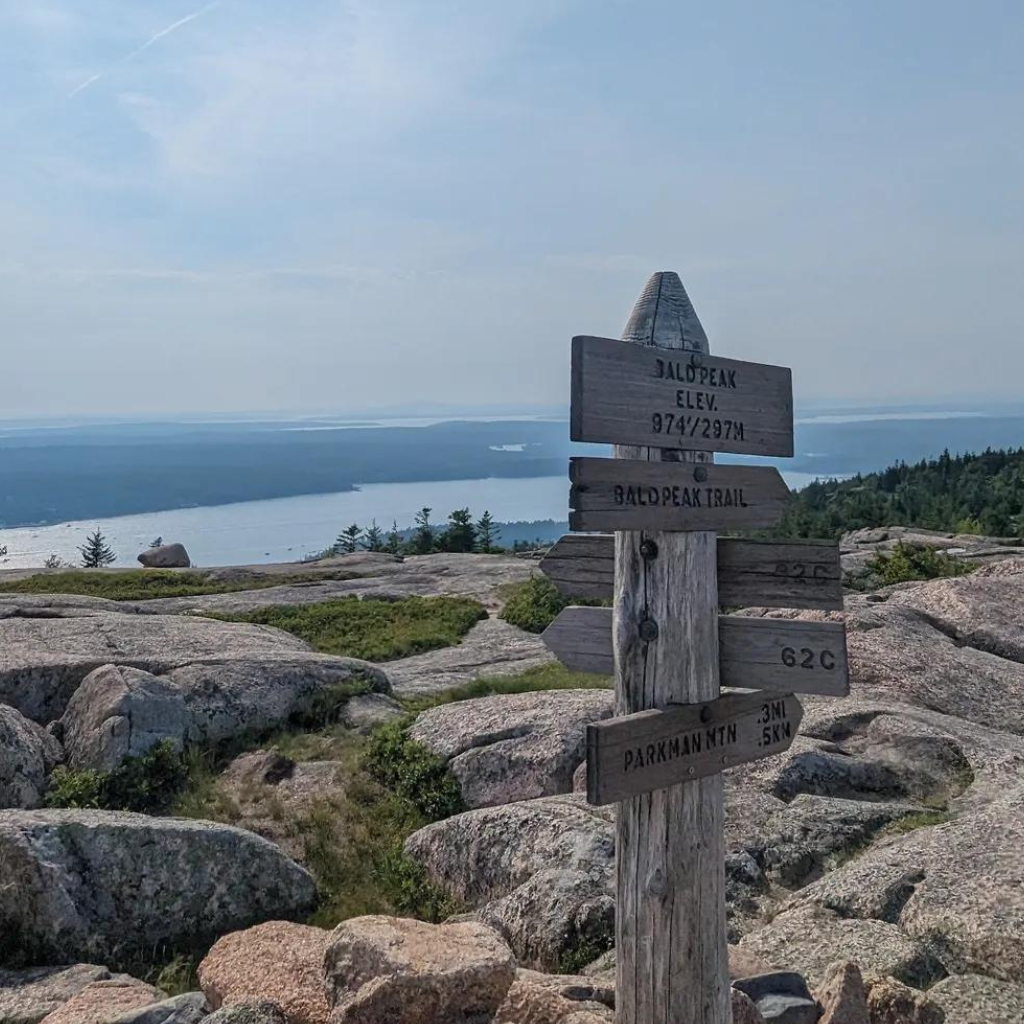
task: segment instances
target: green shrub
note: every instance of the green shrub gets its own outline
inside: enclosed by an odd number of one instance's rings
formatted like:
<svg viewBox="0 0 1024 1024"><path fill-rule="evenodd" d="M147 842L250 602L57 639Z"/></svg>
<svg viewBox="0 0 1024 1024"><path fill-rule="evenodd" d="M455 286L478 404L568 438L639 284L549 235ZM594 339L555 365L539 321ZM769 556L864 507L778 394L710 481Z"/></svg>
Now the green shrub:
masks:
<svg viewBox="0 0 1024 1024"><path fill-rule="evenodd" d="M45 797L46 806L54 808L89 809L107 809L103 801L103 788L106 774L95 770L74 770L62 765L56 767L52 773Z"/></svg>
<svg viewBox="0 0 1024 1024"><path fill-rule="evenodd" d="M140 756L127 758L119 767L109 772L93 770L74 770L61 765L54 770L45 800L47 806L59 808L82 808L160 813L168 808L184 787L189 775L184 756L168 741L162 741Z"/></svg>
<svg viewBox="0 0 1024 1024"><path fill-rule="evenodd" d="M928 580L943 577L954 577L969 574L977 567L974 563L958 559L929 545L911 544L899 541L889 553L881 552L867 564L870 571L880 579L882 585L891 585L904 582Z"/></svg>
<svg viewBox="0 0 1024 1024"><path fill-rule="evenodd" d="M519 628L532 633L542 633L564 608L571 604L586 604L595 602L577 601L564 597L551 582L541 575L534 575L530 579L507 588L505 605L501 615L502 619Z"/></svg>
<svg viewBox="0 0 1024 1024"><path fill-rule="evenodd" d="M362 763L369 775L387 789L407 800L429 821L436 821L461 812L464 808L458 783L450 773L444 760L430 752L426 747L410 738L407 731L409 720L385 723L372 734Z"/></svg>
<svg viewBox="0 0 1024 1024"><path fill-rule="evenodd" d="M563 951L559 958L558 974L573 975L581 973L583 969L591 964L611 948L614 942L614 937L610 935L606 939L579 938L576 943Z"/></svg>
<svg viewBox="0 0 1024 1024"><path fill-rule="evenodd" d="M410 597L395 601L344 597L334 600L299 606L269 607L238 615L215 615L218 619L269 625L289 632L306 641L321 652L376 661L387 661L457 644L476 622L487 617L486 610L477 602L467 598L445 597Z"/></svg>

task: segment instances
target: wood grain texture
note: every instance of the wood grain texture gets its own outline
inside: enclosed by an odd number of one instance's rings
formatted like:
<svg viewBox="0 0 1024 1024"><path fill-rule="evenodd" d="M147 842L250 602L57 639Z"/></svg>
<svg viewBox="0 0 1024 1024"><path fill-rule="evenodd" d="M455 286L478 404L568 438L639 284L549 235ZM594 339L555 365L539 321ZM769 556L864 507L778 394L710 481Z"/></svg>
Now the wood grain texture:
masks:
<svg viewBox="0 0 1024 1024"><path fill-rule="evenodd" d="M791 494L777 468L763 466L662 463L579 457L570 459L570 528L577 531L656 530L676 532L767 528L778 523L783 516Z"/></svg>
<svg viewBox="0 0 1024 1024"><path fill-rule="evenodd" d="M617 808L617 897L616 920L617 976L616 1017L621 1024L728 1024L730 1007L725 908L723 782L720 774L624 799ZM706 701L719 696L717 646L717 594L714 533L617 532L615 562L614 641L618 713L628 714L671 703ZM679 277L669 272L653 274L636 305L622 337L625 342L707 354L708 341ZM656 462L711 462L707 453L672 449L618 446L615 458ZM635 623L646 616L660 624L657 640L641 641ZM658 544L658 558L645 561L639 548L646 538Z"/></svg>
<svg viewBox="0 0 1024 1024"><path fill-rule="evenodd" d="M573 339L570 432L573 441L639 445L678 446L694 450L791 457L793 452L792 374L788 368L714 357L694 350L685 355L674 349L624 343L611 339L582 336Z"/></svg>
<svg viewBox="0 0 1024 1024"><path fill-rule="evenodd" d="M731 616L723 616L719 618L720 672L723 686L833 696L848 696L849 680L845 625L841 623Z"/></svg>
<svg viewBox="0 0 1024 1024"><path fill-rule="evenodd" d="M721 687L737 688L836 696L848 696L849 682L845 627L842 623L779 619L765 619L737 616L720 616L718 620L718 642L717 657ZM570 670L609 675L614 671L613 612L607 608L572 606L565 608L541 637L552 652ZM640 631L638 619L630 630L636 635Z"/></svg>
<svg viewBox="0 0 1024 1024"><path fill-rule="evenodd" d="M705 777L733 766L781 753L792 746L803 714L799 701L791 694L730 694L706 703L664 710L651 710L587 726L587 797L590 804L602 805L692 779Z"/></svg>
<svg viewBox="0 0 1024 1024"><path fill-rule="evenodd" d="M751 540L718 537L717 542L717 569L719 605L724 608L753 607L783 607L799 609L841 609L843 605L842 578L838 545L830 541L793 541ZM599 600L612 599L614 586L614 538L606 534L567 534L557 541L539 564L541 570L564 596Z"/></svg>

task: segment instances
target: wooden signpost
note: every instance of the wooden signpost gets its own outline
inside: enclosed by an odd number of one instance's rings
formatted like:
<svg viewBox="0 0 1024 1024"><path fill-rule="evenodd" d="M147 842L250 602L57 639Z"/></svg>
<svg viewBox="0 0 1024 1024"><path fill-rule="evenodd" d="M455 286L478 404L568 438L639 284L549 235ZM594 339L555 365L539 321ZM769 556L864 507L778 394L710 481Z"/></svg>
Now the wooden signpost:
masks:
<svg viewBox="0 0 1024 1024"><path fill-rule="evenodd" d="M540 565L564 594L614 599L612 608L570 607L544 633L546 643L567 666L616 675L617 717L588 728L588 799L593 803L617 802L616 1013L619 1024L729 1024L730 1009L724 890L723 769L784 751L793 743L803 712L794 692L840 696L849 692L845 629L842 623L720 615L719 607L841 608L839 558L835 545L718 539L715 532L769 527L780 519L788 493L777 469L712 464L712 452L784 456L793 455L792 387L788 368L710 357L706 335L677 274L659 272L647 283L620 341L589 337L573 338L571 436L576 441L613 443L615 459L572 459L570 526L577 531L614 531L614 538L595 533L564 537ZM755 692L721 693L721 685Z"/></svg>

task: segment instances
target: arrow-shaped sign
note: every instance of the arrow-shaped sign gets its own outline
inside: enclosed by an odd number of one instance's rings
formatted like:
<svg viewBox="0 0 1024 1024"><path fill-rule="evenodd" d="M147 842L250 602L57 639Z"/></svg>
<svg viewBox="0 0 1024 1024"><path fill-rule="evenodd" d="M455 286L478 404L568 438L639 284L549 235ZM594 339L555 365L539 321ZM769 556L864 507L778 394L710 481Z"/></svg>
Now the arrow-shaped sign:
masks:
<svg viewBox="0 0 1024 1024"><path fill-rule="evenodd" d="M797 541L749 540L719 537L717 541L717 556L719 605L724 608L771 607L838 609L843 608L842 577L838 545L828 541ZM539 568L564 596L584 599L612 599L614 589L614 538L609 534L567 534L557 541L540 562Z"/></svg>
<svg viewBox="0 0 1024 1024"><path fill-rule="evenodd" d="M662 710L648 710L590 725L587 729L587 798L589 803L601 805L722 771L726 768L784 752L794 741L802 716L802 706L792 694L730 694L713 701Z"/></svg>
<svg viewBox="0 0 1024 1024"><path fill-rule="evenodd" d="M778 524L784 513L790 493L781 475L775 467L668 462L650 462L622 459L576 458L570 459L570 530L583 532L608 530L713 531L766 528Z"/></svg>
<svg viewBox="0 0 1024 1024"><path fill-rule="evenodd" d="M720 685L728 687L839 696L849 695L849 684L845 629L842 623L720 615L718 622L720 666ZM612 627L612 609L573 606L563 610L543 633L544 643L569 670L609 675L615 672Z"/></svg>

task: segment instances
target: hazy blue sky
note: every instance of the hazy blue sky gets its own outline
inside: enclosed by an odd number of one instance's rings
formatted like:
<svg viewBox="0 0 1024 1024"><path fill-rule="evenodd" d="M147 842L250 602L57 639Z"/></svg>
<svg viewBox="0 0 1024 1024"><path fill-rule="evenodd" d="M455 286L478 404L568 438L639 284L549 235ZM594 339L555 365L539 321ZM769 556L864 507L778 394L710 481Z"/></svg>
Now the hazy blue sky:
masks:
<svg viewBox="0 0 1024 1024"><path fill-rule="evenodd" d="M946 396L1024 397L1024 5L1016 0L653 2L302 0L0 0L0 338L0 416L374 406L423 400L450 403L567 402L569 337L575 333L618 334L649 272L679 270L718 354L792 365L798 399L881 400Z"/></svg>

